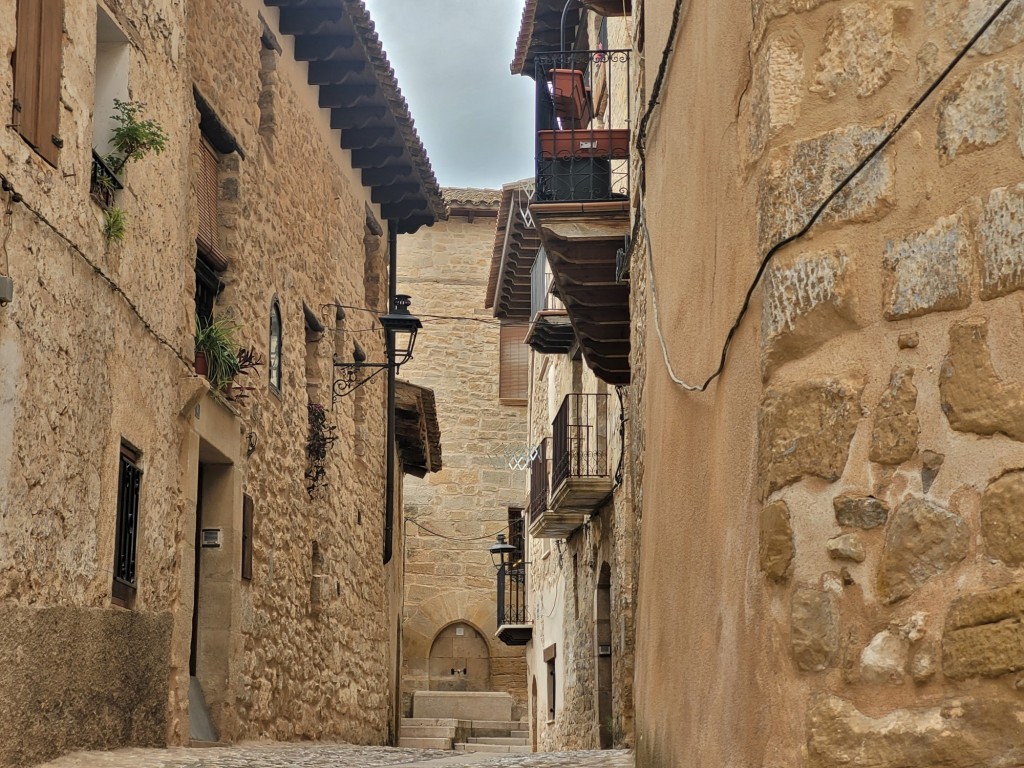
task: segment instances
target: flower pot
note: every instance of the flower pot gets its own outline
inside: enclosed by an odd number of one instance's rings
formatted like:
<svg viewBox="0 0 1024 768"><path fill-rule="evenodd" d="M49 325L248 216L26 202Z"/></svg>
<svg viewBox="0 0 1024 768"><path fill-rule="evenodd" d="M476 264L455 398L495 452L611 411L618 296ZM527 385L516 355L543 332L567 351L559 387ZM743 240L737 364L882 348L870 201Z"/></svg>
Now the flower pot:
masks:
<svg viewBox="0 0 1024 768"><path fill-rule="evenodd" d="M194 369L196 374L206 377L208 374L208 362L205 351L200 350L196 350L194 357Z"/></svg>
<svg viewBox="0 0 1024 768"><path fill-rule="evenodd" d="M556 116L575 127L585 125L590 122L592 115L590 100L590 91L585 85L582 72L574 69L552 69L550 73L551 79L551 94Z"/></svg>

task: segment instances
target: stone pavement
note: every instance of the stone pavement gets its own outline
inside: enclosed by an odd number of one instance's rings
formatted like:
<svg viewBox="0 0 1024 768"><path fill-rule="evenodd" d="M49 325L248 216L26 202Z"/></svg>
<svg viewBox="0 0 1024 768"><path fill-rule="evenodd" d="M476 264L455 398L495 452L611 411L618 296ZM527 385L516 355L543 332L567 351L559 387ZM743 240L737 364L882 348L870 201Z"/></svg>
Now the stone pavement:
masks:
<svg viewBox="0 0 1024 768"><path fill-rule="evenodd" d="M369 768L373 766L400 766L410 768L633 768L632 752L625 751L598 751L499 755L480 753L464 754L434 750L318 744L249 743L225 748L124 749L110 752L77 752L48 763L37 768Z"/></svg>

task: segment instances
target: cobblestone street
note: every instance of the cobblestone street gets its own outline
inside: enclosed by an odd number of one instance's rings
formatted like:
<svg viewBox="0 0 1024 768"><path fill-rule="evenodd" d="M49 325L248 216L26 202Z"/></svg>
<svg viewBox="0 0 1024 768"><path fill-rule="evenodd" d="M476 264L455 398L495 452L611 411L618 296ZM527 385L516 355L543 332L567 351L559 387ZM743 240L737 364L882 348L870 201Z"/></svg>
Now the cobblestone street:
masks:
<svg viewBox="0 0 1024 768"><path fill-rule="evenodd" d="M470 768L633 768L632 752L622 750L546 753L521 755L467 754L428 750L340 745L285 744L250 744L226 748L191 749L185 748L157 749L126 749L109 752L78 752L48 763L38 768L357 768L400 765L406 768L441 768L466 766Z"/></svg>

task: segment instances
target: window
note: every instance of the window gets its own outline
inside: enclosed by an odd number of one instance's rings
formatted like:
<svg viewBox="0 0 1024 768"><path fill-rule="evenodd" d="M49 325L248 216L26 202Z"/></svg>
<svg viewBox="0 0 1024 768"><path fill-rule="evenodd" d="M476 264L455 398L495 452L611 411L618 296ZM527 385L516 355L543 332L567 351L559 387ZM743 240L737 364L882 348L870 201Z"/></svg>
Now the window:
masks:
<svg viewBox="0 0 1024 768"><path fill-rule="evenodd" d="M136 590L136 552L138 525L139 502L142 472L138 465L139 453L122 441L120 455L112 594L114 603L128 608Z"/></svg>
<svg viewBox="0 0 1024 768"><path fill-rule="evenodd" d="M520 323L503 323L500 327L499 395L500 400L507 404L525 404L527 397L528 383L529 349L525 342L528 326L524 321Z"/></svg>
<svg viewBox="0 0 1024 768"><path fill-rule="evenodd" d="M555 665L556 653L556 645L554 644L544 649L543 655L547 668L547 687L548 721L555 720L556 708L556 669Z"/></svg>
<svg viewBox="0 0 1024 768"><path fill-rule="evenodd" d="M197 256L195 265L196 285L195 299L197 322L204 327L210 324L213 319L213 309L216 298L223 288L218 272L201 251Z"/></svg>
<svg viewBox="0 0 1024 768"><path fill-rule="evenodd" d="M242 580L252 580L253 532L253 523L254 503L252 497L246 494L243 498L242 527L241 575Z"/></svg>
<svg viewBox="0 0 1024 768"><path fill-rule="evenodd" d="M282 375L282 321L280 307L278 300L274 298L271 305L270 320L268 373L270 386L276 393L281 393Z"/></svg>
<svg viewBox="0 0 1024 768"><path fill-rule="evenodd" d="M92 147L102 158L109 154L113 148L109 142L116 124L112 118L115 100L128 101L129 46L127 37L103 8L97 7L95 80Z"/></svg>
<svg viewBox="0 0 1024 768"><path fill-rule="evenodd" d="M13 59L14 85L13 122L20 134L46 162L55 167L58 161L58 152L63 143L59 136L60 92L63 38L63 0L17 0L17 41Z"/></svg>
<svg viewBox="0 0 1024 768"><path fill-rule="evenodd" d="M520 564L525 560L525 550L523 518L523 509L519 507L509 507L508 512L509 544L515 548L515 552L511 553L510 562Z"/></svg>

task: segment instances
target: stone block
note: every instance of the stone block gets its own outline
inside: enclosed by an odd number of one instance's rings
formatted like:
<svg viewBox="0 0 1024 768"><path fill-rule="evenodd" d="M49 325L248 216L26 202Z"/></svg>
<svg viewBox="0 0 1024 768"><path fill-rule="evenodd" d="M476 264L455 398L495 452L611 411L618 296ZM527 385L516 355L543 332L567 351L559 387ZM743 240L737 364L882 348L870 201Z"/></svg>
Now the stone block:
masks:
<svg viewBox="0 0 1024 768"><path fill-rule="evenodd" d="M900 505L894 512L886 536L878 578L879 591L885 603L890 604L904 599L930 579L947 571L966 557L969 540L968 527L962 518L924 499L911 498Z"/></svg>
<svg viewBox="0 0 1024 768"><path fill-rule="evenodd" d="M833 506L837 521L842 526L870 529L884 524L888 520L889 507L885 502L874 497L849 494L841 494L833 499Z"/></svg>
<svg viewBox="0 0 1024 768"><path fill-rule="evenodd" d="M840 633L838 610L835 597L831 592L810 586L800 585L794 590L791 609L791 644L793 656L799 669L806 671L821 671L827 668L838 650Z"/></svg>
<svg viewBox="0 0 1024 768"><path fill-rule="evenodd" d="M434 691L416 691L413 696L413 718L451 718L465 720L511 720L513 700L511 694L500 692L456 692Z"/></svg>
<svg viewBox="0 0 1024 768"><path fill-rule="evenodd" d="M1016 470L1004 474L989 485L982 496L980 513L981 521L981 529L987 553L1011 566L1018 567L1024 565L1024 471Z"/></svg>
<svg viewBox="0 0 1024 768"><path fill-rule="evenodd" d="M762 330L763 368L766 373L779 363L806 355L831 337L857 326L847 272L849 260L842 250L782 256L771 264L764 277L764 300L762 308Z"/></svg>
<svg viewBox="0 0 1024 768"><path fill-rule="evenodd" d="M877 717L870 717L857 710L850 702L829 694L822 693L813 695L807 708L808 768L908 768L912 766L941 766L945 768L974 768L1018 765L1024 761L1024 705L1013 699L957 699L927 708L897 709Z"/></svg>
<svg viewBox="0 0 1024 768"><path fill-rule="evenodd" d="M984 435L1004 434L1014 440L1024 441L1024 384L1003 381L995 371L987 341L988 324L986 318L974 317L953 325L951 329L949 350L941 366L939 378L941 406L953 430Z"/></svg>
<svg viewBox="0 0 1024 768"><path fill-rule="evenodd" d="M903 679L908 659L910 644L907 638L896 632L886 630L876 634L862 652L860 660L860 676L862 681L870 683L880 683L885 682L898 683Z"/></svg>
<svg viewBox="0 0 1024 768"><path fill-rule="evenodd" d="M829 23L824 44L824 51L818 61L815 83L811 90L831 99L845 86L853 87L858 97L871 96L887 84L895 70L906 61L906 53L896 38L896 11L891 6L875 7L859 2L841 8Z"/></svg>
<svg viewBox="0 0 1024 768"><path fill-rule="evenodd" d="M958 629L996 623L1005 620L1024 616L1024 583L965 595L954 600L947 614L945 628L947 632Z"/></svg>
<svg viewBox="0 0 1024 768"><path fill-rule="evenodd" d="M922 684L929 682L934 676L937 670L937 651L936 644L932 641L926 641L915 650L910 661L910 673L915 683Z"/></svg>
<svg viewBox="0 0 1024 768"><path fill-rule="evenodd" d="M1009 103L1008 71L1005 62L993 62L979 66L948 89L938 107L937 143L940 159L944 162L950 162L959 155L997 144L1008 135L1009 127L1008 111Z"/></svg>
<svg viewBox="0 0 1024 768"><path fill-rule="evenodd" d="M943 669L946 676L953 679L963 679L971 677L994 677L1024 670L1024 625L1020 616L1014 619L947 632L943 639Z"/></svg>
<svg viewBox="0 0 1024 768"><path fill-rule="evenodd" d="M981 299L991 299L1024 288L1024 184L1015 187L994 189L990 194L984 207L978 227L978 241L981 275Z"/></svg>
<svg viewBox="0 0 1024 768"><path fill-rule="evenodd" d="M885 295L884 314L887 319L894 320L923 315L932 312L965 308L970 304L971 272L971 251L966 219L961 213L938 220L931 228L897 241L891 241L887 244L883 262L885 270Z"/></svg>
<svg viewBox="0 0 1024 768"><path fill-rule="evenodd" d="M848 457L849 447L860 417L860 399L863 383L835 379L800 384L784 390L770 390L763 401L759 419L758 471L762 498L808 475L834 482L841 476Z"/></svg>
<svg viewBox="0 0 1024 768"><path fill-rule="evenodd" d="M758 188L758 228L759 242L763 251L785 238L798 232L807 222L813 212L866 155L880 142L886 132L884 127L866 127L853 125L785 146L772 153ZM820 219L821 223L873 221L883 216L893 204L893 162L890 152L883 152L864 168L858 177L833 201Z"/></svg>
<svg viewBox="0 0 1024 768"><path fill-rule="evenodd" d="M916 411L917 389L913 382L914 368L896 368L891 374L889 387L883 394L875 413L869 457L872 462L888 465L898 465L910 459L916 453L920 424Z"/></svg>
<svg viewBox="0 0 1024 768"><path fill-rule="evenodd" d="M947 36L951 47L958 48L965 45L990 15L998 4L992 0L941 0L943 14L957 14ZM1016 3L1010 3L988 31L977 43L975 49L978 53L987 54L997 53L1024 40L1024 8Z"/></svg>
<svg viewBox="0 0 1024 768"><path fill-rule="evenodd" d="M795 553L795 546L789 508L784 501L777 501L762 508L760 519L760 538L759 555L761 570L768 578L781 583L789 578L791 564Z"/></svg>
<svg viewBox="0 0 1024 768"><path fill-rule="evenodd" d="M831 558L838 560L848 560L856 562L864 562L866 555L864 544L860 537L854 533L840 535L829 540L826 544L826 548Z"/></svg>
<svg viewBox="0 0 1024 768"><path fill-rule="evenodd" d="M750 105L752 122L749 141L751 153L756 157L763 152L769 140L786 127L796 124L804 92L803 83L804 73L802 41L794 35L775 35L762 46L756 60L752 80L752 93Z"/></svg>

